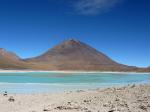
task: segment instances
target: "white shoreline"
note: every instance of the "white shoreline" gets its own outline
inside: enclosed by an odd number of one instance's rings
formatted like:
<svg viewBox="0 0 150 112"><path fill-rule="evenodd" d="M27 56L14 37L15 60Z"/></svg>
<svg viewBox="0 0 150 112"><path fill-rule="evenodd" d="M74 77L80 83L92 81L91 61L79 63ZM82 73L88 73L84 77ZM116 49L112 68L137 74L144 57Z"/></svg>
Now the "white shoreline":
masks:
<svg viewBox="0 0 150 112"><path fill-rule="evenodd" d="M59 71L61 70L55 71L57 70L53 71L49 71L37 70L4 70L0 69L0 73L28 73L32 72L30 73L36 72L51 73L110 73L114 74L112 73L117 74L150 74L150 72L121 72L107 71Z"/></svg>

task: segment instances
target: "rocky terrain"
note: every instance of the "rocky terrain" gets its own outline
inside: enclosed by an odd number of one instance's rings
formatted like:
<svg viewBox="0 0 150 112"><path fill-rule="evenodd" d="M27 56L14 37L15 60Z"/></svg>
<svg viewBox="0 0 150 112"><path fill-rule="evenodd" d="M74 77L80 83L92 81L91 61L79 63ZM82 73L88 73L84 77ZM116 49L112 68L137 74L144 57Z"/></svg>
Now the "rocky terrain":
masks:
<svg viewBox="0 0 150 112"><path fill-rule="evenodd" d="M150 86L148 85L129 85L129 86L117 88L111 88L103 89L91 90L83 91L81 90L74 92L55 93L55 94L51 93L39 94L10 94L5 92L0 94L0 108L2 112L150 112Z"/></svg>

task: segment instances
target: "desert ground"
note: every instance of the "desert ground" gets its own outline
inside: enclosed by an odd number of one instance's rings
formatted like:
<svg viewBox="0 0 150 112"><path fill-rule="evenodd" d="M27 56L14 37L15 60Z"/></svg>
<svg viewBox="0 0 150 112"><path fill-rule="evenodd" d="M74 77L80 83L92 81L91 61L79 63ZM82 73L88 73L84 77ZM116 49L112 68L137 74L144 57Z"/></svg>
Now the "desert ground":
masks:
<svg viewBox="0 0 150 112"><path fill-rule="evenodd" d="M11 94L3 92L1 92L0 97L0 112L150 112L150 85L146 84L144 85L129 85L124 87L120 87L100 89L83 91L83 90L74 91L70 91L61 93L49 93L29 94Z"/></svg>

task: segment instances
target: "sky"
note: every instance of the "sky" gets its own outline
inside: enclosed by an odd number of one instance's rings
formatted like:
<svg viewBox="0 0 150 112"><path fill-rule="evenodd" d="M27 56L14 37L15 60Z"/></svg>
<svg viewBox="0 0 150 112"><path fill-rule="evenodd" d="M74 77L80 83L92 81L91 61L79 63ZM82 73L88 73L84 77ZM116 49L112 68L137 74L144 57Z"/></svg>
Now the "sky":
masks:
<svg viewBox="0 0 150 112"><path fill-rule="evenodd" d="M34 57L41 54L56 45L65 40L72 38L79 40L88 44L93 47L102 52L116 61L125 64L133 66L145 67L150 66L150 0L0 0L0 47L14 52L21 57L24 58Z"/></svg>

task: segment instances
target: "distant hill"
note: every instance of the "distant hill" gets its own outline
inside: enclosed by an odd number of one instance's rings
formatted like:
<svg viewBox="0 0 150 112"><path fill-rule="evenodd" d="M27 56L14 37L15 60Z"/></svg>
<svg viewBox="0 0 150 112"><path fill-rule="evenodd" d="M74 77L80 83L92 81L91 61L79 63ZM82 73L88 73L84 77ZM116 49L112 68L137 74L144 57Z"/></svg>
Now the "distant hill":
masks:
<svg viewBox="0 0 150 112"><path fill-rule="evenodd" d="M26 67L25 68L26 64L26 63L21 60L20 57L15 54L16 53L10 52L2 48L0 48L0 68L3 69L25 69Z"/></svg>
<svg viewBox="0 0 150 112"><path fill-rule="evenodd" d="M41 66L45 69L54 70L86 70L90 71L94 70L113 71L127 71L138 69L135 67L131 67L124 65L118 63L114 61L107 56L93 48L86 44L76 40L72 39L71 39L61 43L53 48L48 50L48 51L41 55L36 57L25 60L28 62L37 64Z"/></svg>
<svg viewBox="0 0 150 112"><path fill-rule="evenodd" d="M48 51L41 55L36 57L22 60L18 56L13 53L8 52L5 50L2 52L0 52L0 63L0 68L5 68L9 69L15 68L13 69L21 68L25 69L52 70L70 70L96 71L140 71L138 72L148 70L148 69L134 67L121 64L118 63L113 60L104 54L100 52L86 44L82 42L72 39L65 41L50 49ZM3 66L6 64L8 66Z"/></svg>
<svg viewBox="0 0 150 112"><path fill-rule="evenodd" d="M144 70L146 72L150 72L150 67L149 67Z"/></svg>

